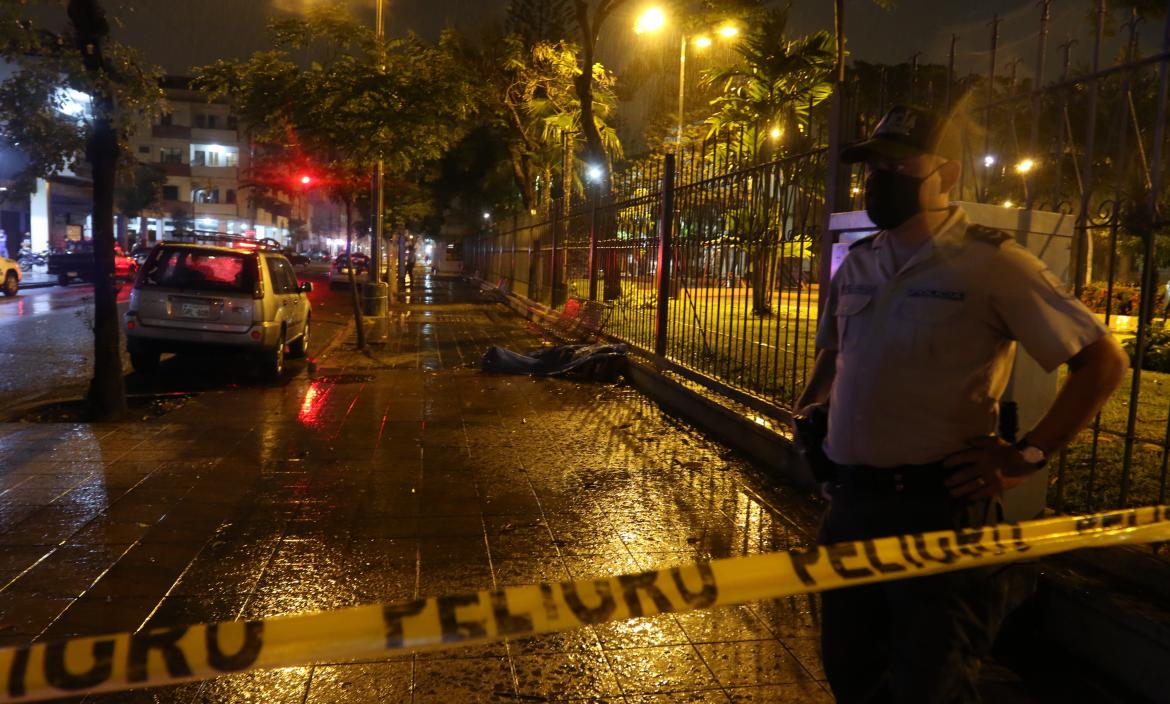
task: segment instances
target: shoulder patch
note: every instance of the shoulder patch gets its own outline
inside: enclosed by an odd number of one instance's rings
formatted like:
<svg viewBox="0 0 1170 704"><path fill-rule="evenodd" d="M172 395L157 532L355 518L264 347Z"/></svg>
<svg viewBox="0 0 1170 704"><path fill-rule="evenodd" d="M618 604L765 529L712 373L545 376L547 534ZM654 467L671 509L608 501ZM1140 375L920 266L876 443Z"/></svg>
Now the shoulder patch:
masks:
<svg viewBox="0 0 1170 704"><path fill-rule="evenodd" d="M850 243L848 249L852 250L857 247L862 245L864 243L868 243L872 244L873 241L879 233L874 233L856 241L852 243Z"/></svg>
<svg viewBox="0 0 1170 704"><path fill-rule="evenodd" d="M968 228L965 234L966 239L983 242L997 247L1008 241L1014 241L1014 237L1010 234L1004 231L988 227L982 225L972 224Z"/></svg>

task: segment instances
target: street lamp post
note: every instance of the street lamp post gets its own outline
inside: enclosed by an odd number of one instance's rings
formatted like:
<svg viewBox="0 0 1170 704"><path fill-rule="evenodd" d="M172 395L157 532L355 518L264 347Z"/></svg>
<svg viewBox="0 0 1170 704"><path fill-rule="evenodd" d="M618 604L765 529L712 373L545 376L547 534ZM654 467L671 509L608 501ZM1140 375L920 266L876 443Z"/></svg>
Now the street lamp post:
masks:
<svg viewBox="0 0 1170 704"><path fill-rule="evenodd" d="M676 139L676 154L680 155L684 139L685 117L686 55L690 38L680 27L679 79L678 100L678 119ZM635 26L635 33L640 34L647 34L659 31L666 24L666 17L662 9L654 7L648 10L639 17ZM730 23L725 23L716 31L720 36L727 39L734 37L738 34L738 28ZM712 41L706 34L695 37L694 44L701 49L710 46Z"/></svg>

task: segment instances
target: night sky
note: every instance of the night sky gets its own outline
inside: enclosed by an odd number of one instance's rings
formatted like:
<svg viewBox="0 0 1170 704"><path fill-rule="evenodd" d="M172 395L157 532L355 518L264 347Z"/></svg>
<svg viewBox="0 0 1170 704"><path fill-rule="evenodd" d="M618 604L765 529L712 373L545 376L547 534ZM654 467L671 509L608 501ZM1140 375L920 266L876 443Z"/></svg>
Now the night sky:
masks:
<svg viewBox="0 0 1170 704"><path fill-rule="evenodd" d="M1039 11L1034 0L901 0L893 11L882 10L867 0L847 0L847 32L854 57L872 61L902 62L916 51L924 52L921 61L944 63L951 33L959 35L959 71L986 70L989 37L987 23L994 12L1006 18L1001 28L1001 65L1015 56L1025 59L1019 69L1021 78L1028 75L1034 60ZM164 66L171 73L187 73L190 67L222 57L240 58L266 46L265 21L275 14L302 11L316 0L107 0L107 8L121 21L120 38L141 48L149 59ZM500 20L506 0L387 0L387 32L398 33L410 30L432 37L444 26L454 25L475 35ZM1049 79L1055 74L1056 46L1070 36L1080 39L1073 53L1074 61L1087 61L1091 43L1086 22L1089 0L1054 0L1050 41L1051 53ZM601 59L619 70L632 41L632 17L649 3L636 0L623 15L615 15L605 29ZM832 28L832 2L828 0L792 0L792 31L798 32ZM373 19L373 0L350 0L356 10ZM1143 37L1154 41L1161 29L1152 24L1143 25Z"/></svg>

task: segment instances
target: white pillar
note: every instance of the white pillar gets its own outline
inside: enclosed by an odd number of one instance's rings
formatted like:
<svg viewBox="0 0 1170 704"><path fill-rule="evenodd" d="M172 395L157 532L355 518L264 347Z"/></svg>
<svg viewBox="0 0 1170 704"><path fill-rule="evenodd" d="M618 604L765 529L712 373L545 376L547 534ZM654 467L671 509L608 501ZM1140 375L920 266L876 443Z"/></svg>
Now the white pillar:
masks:
<svg viewBox="0 0 1170 704"><path fill-rule="evenodd" d="M42 252L49 249L49 235L51 219L50 204L50 183L43 179L37 179L36 190L30 197L30 227L31 241L29 245L32 252Z"/></svg>

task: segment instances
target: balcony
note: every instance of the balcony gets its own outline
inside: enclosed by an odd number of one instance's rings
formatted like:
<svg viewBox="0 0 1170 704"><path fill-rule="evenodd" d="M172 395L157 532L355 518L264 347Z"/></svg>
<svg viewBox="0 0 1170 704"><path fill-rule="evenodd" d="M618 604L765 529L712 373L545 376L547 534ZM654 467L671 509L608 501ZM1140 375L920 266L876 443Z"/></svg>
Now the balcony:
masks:
<svg viewBox="0 0 1170 704"><path fill-rule="evenodd" d="M171 162L157 162L162 171L168 176L188 177L191 176L191 166L185 163Z"/></svg>
<svg viewBox="0 0 1170 704"><path fill-rule="evenodd" d="M227 145L238 145L239 137L237 129L217 128L189 128L189 135L193 142Z"/></svg>
<svg viewBox="0 0 1170 704"><path fill-rule="evenodd" d="M152 137L154 138L191 140L191 128L187 126L177 125L154 125L152 128Z"/></svg>
<svg viewBox="0 0 1170 704"><path fill-rule="evenodd" d="M201 165L189 166L189 174L194 177L200 179L204 179L209 181L214 180L218 182L225 180L236 181L238 177L238 170L236 166L220 166L220 167Z"/></svg>

